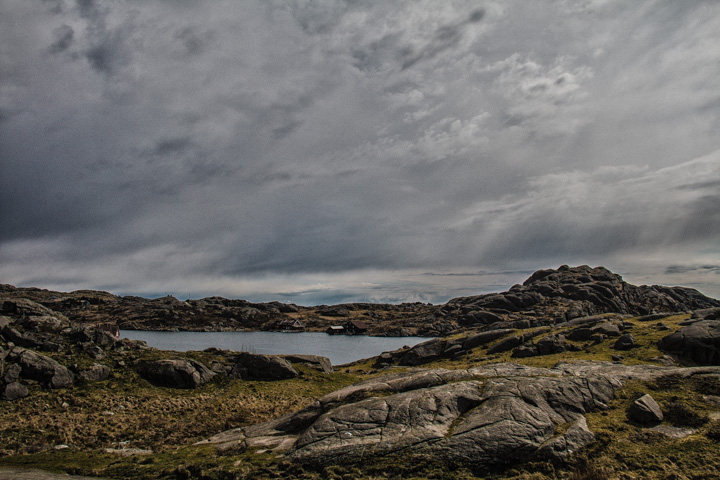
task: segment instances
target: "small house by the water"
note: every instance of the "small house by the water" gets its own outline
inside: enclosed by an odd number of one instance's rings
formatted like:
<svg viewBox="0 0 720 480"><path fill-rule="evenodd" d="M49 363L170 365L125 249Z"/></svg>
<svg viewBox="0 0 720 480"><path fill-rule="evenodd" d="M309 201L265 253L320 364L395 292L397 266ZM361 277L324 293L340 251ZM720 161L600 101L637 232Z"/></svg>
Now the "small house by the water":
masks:
<svg viewBox="0 0 720 480"><path fill-rule="evenodd" d="M347 334L353 335L366 334L369 328L365 323L359 320L351 320L346 323L344 327Z"/></svg>
<svg viewBox="0 0 720 480"><path fill-rule="evenodd" d="M334 335L342 334L349 335L359 335L366 334L369 328L365 323L359 320L350 320L341 326L337 325L328 327L325 331L327 334Z"/></svg>
<svg viewBox="0 0 720 480"><path fill-rule="evenodd" d="M304 332L305 328L304 324L297 319L287 319L282 321L277 325L276 330L287 332Z"/></svg>

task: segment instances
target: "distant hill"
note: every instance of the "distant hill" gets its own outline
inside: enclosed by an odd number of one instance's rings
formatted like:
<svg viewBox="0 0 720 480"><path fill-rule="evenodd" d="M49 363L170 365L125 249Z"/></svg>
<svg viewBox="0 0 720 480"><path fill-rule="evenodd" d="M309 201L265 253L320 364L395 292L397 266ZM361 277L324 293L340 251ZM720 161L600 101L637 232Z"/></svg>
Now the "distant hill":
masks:
<svg viewBox="0 0 720 480"><path fill-rule="evenodd" d="M706 296L691 288L658 286L636 286L623 281L622 277L602 267L583 266L538 270L521 285L515 285L509 291L453 299L443 305L417 303L389 304L356 303L307 307L277 302L258 303L215 296L192 300L181 301L172 296L150 299L134 296L118 296L104 291L82 290L71 292L59 292L33 288L19 288L9 285L0 285L0 298L27 298L63 314L72 322L80 324L113 323L124 329L202 331L273 330L284 322L298 320L310 331L323 331L333 325L343 324L350 320L360 320L368 326L370 335L407 335L440 336L466 331L496 328L502 323L522 321L534 325L547 325L589 315L612 313L639 315L688 311L720 306L720 301Z"/></svg>

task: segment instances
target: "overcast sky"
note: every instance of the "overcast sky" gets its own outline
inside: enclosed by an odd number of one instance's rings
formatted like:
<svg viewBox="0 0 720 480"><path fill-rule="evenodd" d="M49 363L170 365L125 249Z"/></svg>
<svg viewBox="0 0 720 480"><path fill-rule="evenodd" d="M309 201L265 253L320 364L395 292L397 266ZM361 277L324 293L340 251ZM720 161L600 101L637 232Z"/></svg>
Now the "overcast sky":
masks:
<svg viewBox="0 0 720 480"><path fill-rule="evenodd" d="M308 305L352 301L423 301L439 303L457 296L505 290L537 269L580 264L604 265L635 284L685 285L720 298L720 3L716 0L499 0L495 1L237 0L1 0L0 13L0 283L65 290L88 288L148 296L170 294L189 299L215 294L258 301L279 300Z"/></svg>

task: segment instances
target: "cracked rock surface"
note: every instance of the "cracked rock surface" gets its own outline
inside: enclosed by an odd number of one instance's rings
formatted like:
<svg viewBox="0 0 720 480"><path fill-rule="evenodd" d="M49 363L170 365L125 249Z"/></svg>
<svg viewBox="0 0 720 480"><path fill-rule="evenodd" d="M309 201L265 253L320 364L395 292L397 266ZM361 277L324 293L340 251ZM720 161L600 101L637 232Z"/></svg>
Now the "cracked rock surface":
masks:
<svg viewBox="0 0 720 480"><path fill-rule="evenodd" d="M574 364L560 364L551 369L527 367L513 364L497 364L464 370L431 369L377 377L339 390L323 397L304 409L263 424L226 431L201 443L215 443L220 448L262 447L284 453L291 459L302 463L322 465L359 463L369 458L399 453L411 456L434 457L450 463L480 469L537 457L562 461L595 439L585 420L585 414L600 409L606 409L614 394L628 379L647 380L672 373L686 375L718 372L714 367L680 368L649 366L628 366L603 362L586 362Z"/></svg>

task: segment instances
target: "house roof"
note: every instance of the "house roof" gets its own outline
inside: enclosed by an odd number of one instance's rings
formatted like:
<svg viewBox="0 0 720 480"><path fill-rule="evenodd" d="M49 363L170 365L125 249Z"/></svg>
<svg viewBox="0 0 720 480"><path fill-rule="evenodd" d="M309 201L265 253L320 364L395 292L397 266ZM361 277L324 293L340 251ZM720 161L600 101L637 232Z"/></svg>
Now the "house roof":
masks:
<svg viewBox="0 0 720 480"><path fill-rule="evenodd" d="M351 320L347 323L350 324L352 324L355 328L367 330L369 328L368 325L363 322L359 320Z"/></svg>

